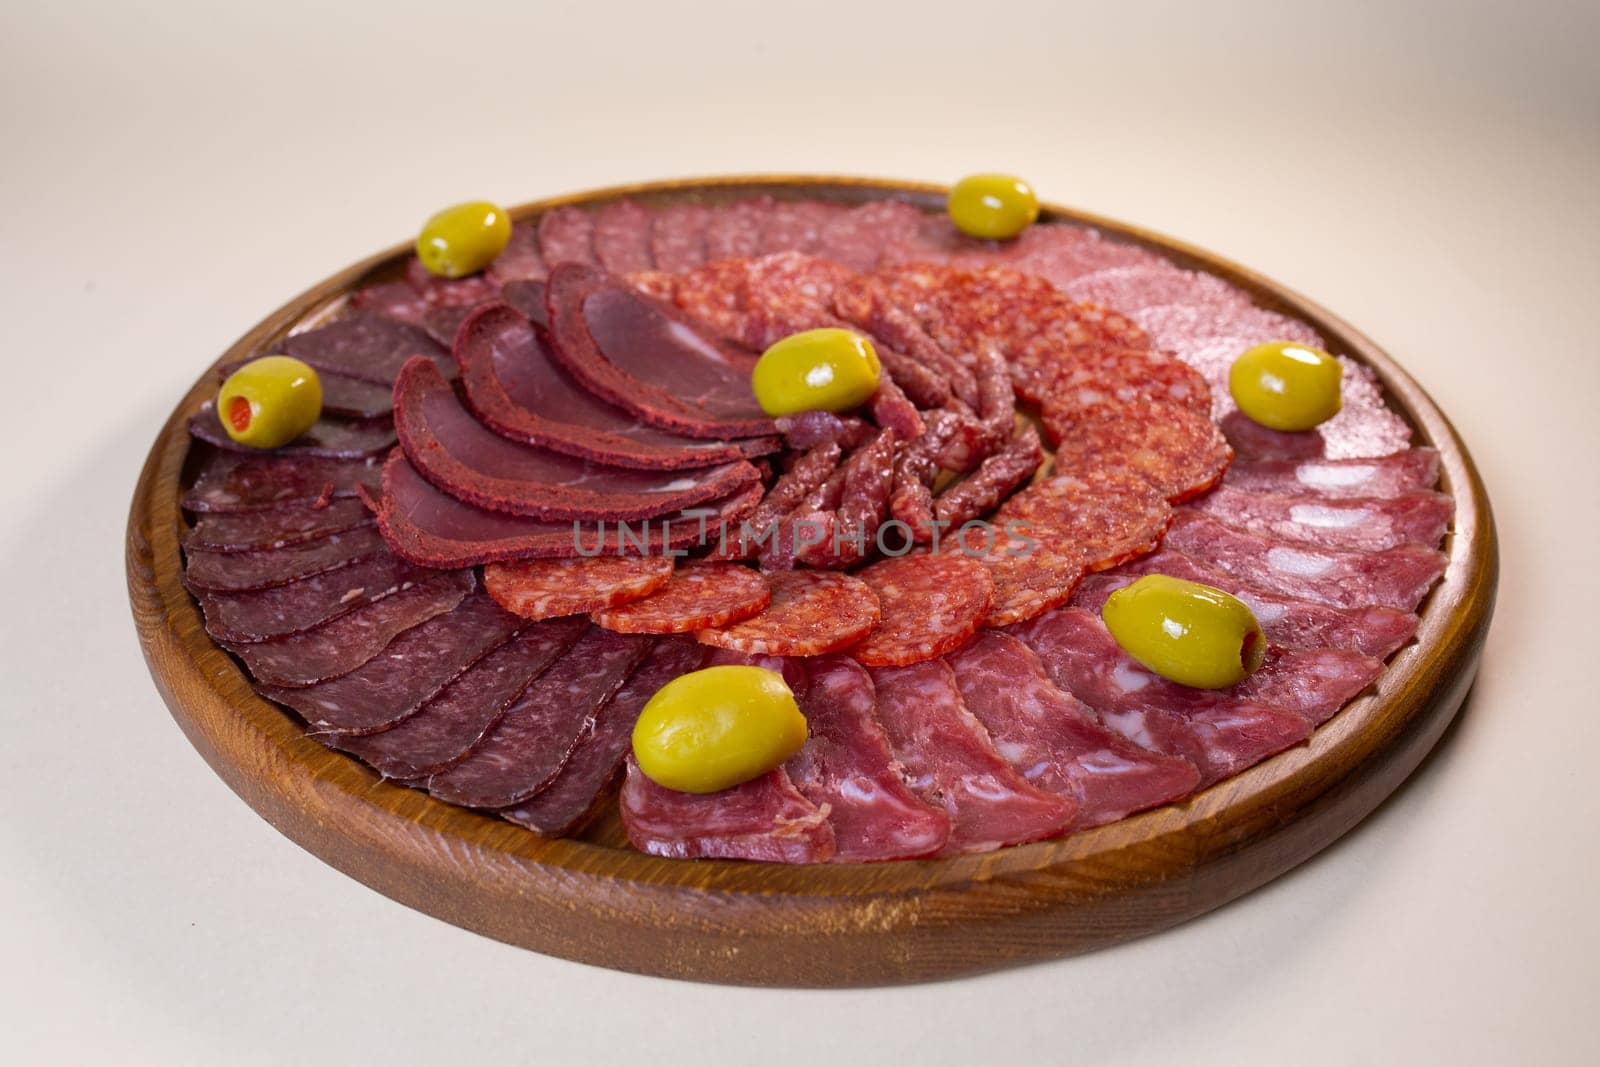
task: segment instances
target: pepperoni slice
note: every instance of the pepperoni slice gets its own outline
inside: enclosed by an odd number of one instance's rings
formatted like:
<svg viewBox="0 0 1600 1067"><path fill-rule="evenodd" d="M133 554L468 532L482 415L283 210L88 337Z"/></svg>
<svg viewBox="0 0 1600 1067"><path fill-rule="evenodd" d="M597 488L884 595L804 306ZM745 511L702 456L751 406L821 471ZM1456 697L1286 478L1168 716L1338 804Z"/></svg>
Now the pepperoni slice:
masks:
<svg viewBox="0 0 1600 1067"><path fill-rule="evenodd" d="M525 618L539 620L614 608L642 598L661 588L673 576L674 564L670 557L593 557L518 561L487 564L484 573L485 589L502 608Z"/></svg>
<svg viewBox="0 0 1600 1067"><path fill-rule="evenodd" d="M875 667L906 666L935 658L961 646L975 633L991 609L995 586L984 564L960 554L919 554L883 560L864 569L856 575L877 595L881 611L880 626L850 652L863 665Z"/></svg>
<svg viewBox="0 0 1600 1067"><path fill-rule="evenodd" d="M1066 474L1102 470L1126 470L1140 475L1174 504L1198 495L1219 483L1232 459L1233 451L1214 422L1188 409L1157 401L1111 401L1079 407L1045 407L1042 420L1049 435L1057 442L1056 469Z"/></svg>
<svg viewBox="0 0 1600 1067"><path fill-rule="evenodd" d="M773 597L764 575L752 568L730 563L701 563L681 566L660 589L646 597L623 605L595 612L592 617L597 624L609 630L626 633L681 633L723 626L749 618L765 609Z"/></svg>
<svg viewBox="0 0 1600 1067"><path fill-rule="evenodd" d="M879 601L868 584L847 574L807 570L773 572L765 575L772 594L771 604L759 614L731 626L700 631L696 638L704 644L754 654L793 656L817 656L853 645L869 634L877 625L880 617Z"/></svg>

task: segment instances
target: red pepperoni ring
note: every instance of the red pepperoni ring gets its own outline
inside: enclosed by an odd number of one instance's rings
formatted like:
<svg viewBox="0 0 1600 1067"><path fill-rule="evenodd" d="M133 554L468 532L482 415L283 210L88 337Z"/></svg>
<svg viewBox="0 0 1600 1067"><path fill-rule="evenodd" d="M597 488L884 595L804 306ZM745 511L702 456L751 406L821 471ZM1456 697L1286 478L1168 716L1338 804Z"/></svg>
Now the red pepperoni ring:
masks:
<svg viewBox="0 0 1600 1067"><path fill-rule="evenodd" d="M878 597L881 614L879 627L849 652L861 664L874 667L907 666L938 657L961 646L975 633L990 610L994 594L993 582L983 563L962 555L919 554L879 561L856 574Z"/></svg>
<svg viewBox="0 0 1600 1067"><path fill-rule="evenodd" d="M1076 407L1045 407L1042 416L1047 433L1057 442L1056 471L1075 475L1095 471L1126 471L1140 475L1173 504L1194 497L1219 483L1234 455L1222 433L1210 419L1183 407L1155 401L1115 402Z"/></svg>
<svg viewBox="0 0 1600 1067"><path fill-rule="evenodd" d="M503 608L522 617L538 620L608 609L642 598L661 588L673 576L673 559L665 557L597 557L531 560L487 564L484 571L485 590Z"/></svg>
<svg viewBox="0 0 1600 1067"><path fill-rule="evenodd" d="M722 626L749 618L765 609L771 601L772 594L763 575L752 568L730 563L699 563L680 566L659 590L644 598L613 608L593 613L592 618L601 627L618 632L667 634L681 633Z"/></svg>
<svg viewBox="0 0 1600 1067"><path fill-rule="evenodd" d="M696 639L707 645L758 655L815 656L843 649L860 641L877 626L880 616L879 602L869 585L844 573L804 570L767 573L766 577L773 600L763 612L735 625L699 631Z"/></svg>

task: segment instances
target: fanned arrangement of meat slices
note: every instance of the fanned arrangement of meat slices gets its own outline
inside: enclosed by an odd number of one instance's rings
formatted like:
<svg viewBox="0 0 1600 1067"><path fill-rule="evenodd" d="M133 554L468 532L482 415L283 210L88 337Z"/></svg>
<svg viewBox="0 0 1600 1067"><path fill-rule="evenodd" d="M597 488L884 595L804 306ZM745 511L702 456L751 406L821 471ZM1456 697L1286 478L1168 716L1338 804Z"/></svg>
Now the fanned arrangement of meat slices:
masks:
<svg viewBox="0 0 1600 1067"><path fill-rule="evenodd" d="M947 219L891 197L857 203L753 197L728 202L559 208L518 224L488 267L451 279L413 260L399 277L360 289L335 317L272 348L316 369L321 417L286 445L265 451L238 444L222 401L194 411L189 426L199 457L184 494L186 579L212 636L313 736L392 779L546 835L574 834L609 806L634 847L658 855L797 863L882 861L983 851L1073 833L1185 798L1304 740L1371 684L1416 630L1418 607L1441 576L1453 501L1437 490L1438 458L1389 407L1369 369L1340 356L1342 407L1311 430L1270 430L1236 408L1228 384L1235 357L1269 341L1327 347L1309 325L1259 306L1230 283L1078 225L1042 221L1003 241L968 238ZM734 787L694 793L662 786L630 745L636 722L664 686L705 667L765 667L780 675L808 727L798 750ZM1157 674L1128 653L1101 617L1109 598L1151 574L1204 584L1240 600L1260 624L1262 665L1231 687L1196 689ZM762 350L811 330L843 330L870 341L876 384L852 407L767 414L751 383Z"/></svg>

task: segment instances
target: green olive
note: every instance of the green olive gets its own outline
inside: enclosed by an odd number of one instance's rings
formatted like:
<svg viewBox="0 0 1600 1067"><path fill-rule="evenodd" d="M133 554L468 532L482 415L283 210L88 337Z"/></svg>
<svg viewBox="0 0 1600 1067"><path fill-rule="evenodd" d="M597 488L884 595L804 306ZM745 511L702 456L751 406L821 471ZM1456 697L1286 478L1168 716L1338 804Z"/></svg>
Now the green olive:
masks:
<svg viewBox="0 0 1600 1067"><path fill-rule="evenodd" d="M464 277L484 269L504 250L511 236L511 221L503 209L488 201L472 201L444 209L427 220L416 241L416 254L425 268L433 274L452 279Z"/></svg>
<svg viewBox="0 0 1600 1067"><path fill-rule="evenodd" d="M882 371L872 342L860 335L843 328L819 328L791 335L773 344L763 353L752 374L752 388L764 412L775 417L809 410L846 411L866 403L876 391Z"/></svg>
<svg viewBox="0 0 1600 1067"><path fill-rule="evenodd" d="M1102 620L1123 649L1143 666L1163 677L1186 686L1209 689L1224 688L1236 684L1260 667L1265 656L1265 637L1249 606L1220 589L1155 573L1112 593L1102 608Z"/></svg>
<svg viewBox="0 0 1600 1067"><path fill-rule="evenodd" d="M777 672L754 666L728 665L711 667L680 676L661 688L644 706L632 735L633 749L641 770L652 780L669 789L693 793L709 793L727 789L765 774L797 752L807 740L807 724L791 691Z"/></svg>
<svg viewBox="0 0 1600 1067"><path fill-rule="evenodd" d="M300 360L282 355L269 355L248 362L229 375L220 388L217 399L218 417L229 436L238 443L259 449L273 449L289 443L307 431L320 418L322 406L322 387L316 372Z"/></svg>
<svg viewBox="0 0 1600 1067"><path fill-rule="evenodd" d="M1302 431L1312 429L1340 412L1342 367L1336 359L1324 351L1294 342L1270 342L1252 347L1236 359L1230 370L1229 381L1230 391L1237 405L1250 419L1269 428L1282 431Z"/></svg>
<svg viewBox="0 0 1600 1067"><path fill-rule="evenodd" d="M964 178L953 187L948 199L948 212L955 225L963 232L973 237L987 239L1007 239L1015 237L1036 221L1039 213L1038 201L1030 185L1018 177L1001 174L976 174Z"/></svg>

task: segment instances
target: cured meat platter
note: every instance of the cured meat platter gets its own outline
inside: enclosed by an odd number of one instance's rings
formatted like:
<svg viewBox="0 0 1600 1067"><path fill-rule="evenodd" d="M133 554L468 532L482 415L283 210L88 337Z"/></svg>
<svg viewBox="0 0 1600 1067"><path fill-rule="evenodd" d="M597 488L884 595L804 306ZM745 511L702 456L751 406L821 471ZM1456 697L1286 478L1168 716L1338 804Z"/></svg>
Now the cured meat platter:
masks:
<svg viewBox="0 0 1600 1067"><path fill-rule="evenodd" d="M410 244L382 252L320 283L264 319L199 377L152 447L133 499L126 544L130 597L147 664L176 721L212 768L264 818L318 857L396 900L468 929L563 958L666 977L762 985L845 986L928 980L1087 951L1169 927L1233 900L1299 864L1359 823L1416 768L1456 714L1472 681L1493 607L1498 562L1490 506L1469 454L1427 394L1371 341L1312 302L1218 256L1124 224L1048 205L1010 244L955 234L944 220L946 187L853 178L710 178L604 190L511 208L512 235L486 274L444 283L421 272ZM709 663L756 664L791 684L815 736L727 786L667 788L627 730L709 658ZM1100 621L1120 592L1153 574L1234 588L1265 625L1265 666L1231 688L1193 689L1143 671ZM874 515L942 520L1030 518L1059 535L1024 567L936 546L892 559L778 537L754 559L705 534L753 515L809 514L844 526ZM767 419L726 394L779 339L843 321L875 339L872 384L860 413ZM1266 341L1251 328L1339 354L1345 409L1310 433L1266 430L1229 404L1217 353ZM218 403L219 378L271 351L303 359L321 374L319 420L257 467ZM952 331L1026 320L1004 352L951 341ZM623 520L664 517L650 549L631 561ZM1074 369L1063 373L1032 339L1047 311ZM888 797L894 841L862 825L883 819ZM550 360L538 390L516 375Z"/></svg>

